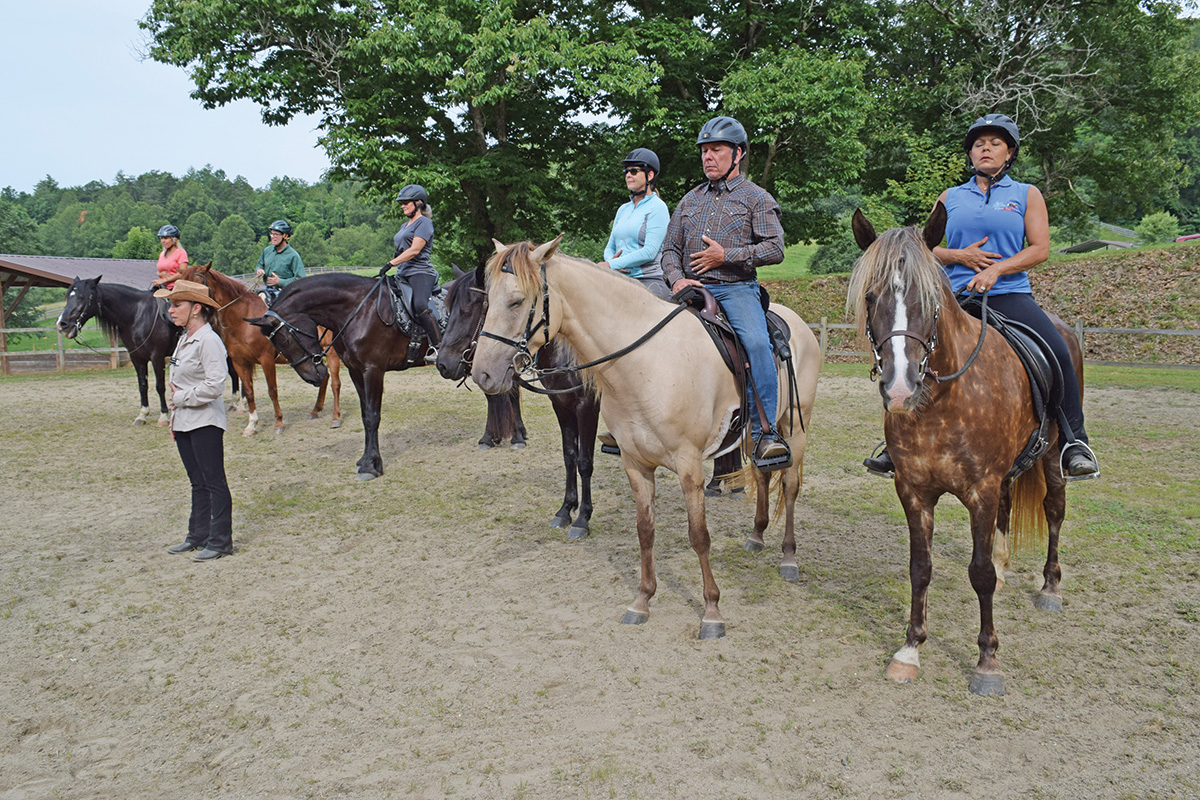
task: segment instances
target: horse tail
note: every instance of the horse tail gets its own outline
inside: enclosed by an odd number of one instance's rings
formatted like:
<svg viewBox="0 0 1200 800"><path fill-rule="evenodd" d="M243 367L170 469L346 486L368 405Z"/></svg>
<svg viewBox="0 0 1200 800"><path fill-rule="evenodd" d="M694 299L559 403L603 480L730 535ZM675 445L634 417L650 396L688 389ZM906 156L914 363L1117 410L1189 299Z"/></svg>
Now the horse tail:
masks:
<svg viewBox="0 0 1200 800"><path fill-rule="evenodd" d="M1011 502L1010 531L1013 553L1045 551L1048 541L1048 529L1044 506L1044 501L1047 491L1045 474L1040 462L1016 479L1011 488Z"/></svg>
<svg viewBox="0 0 1200 800"><path fill-rule="evenodd" d="M751 437L746 436L740 446L741 458L741 468L726 475L721 475L731 490L743 489L745 499L752 504L756 501L758 485L753 478L754 468L752 463L753 446ZM773 529L786 512L786 499L784 489L784 476L790 470L780 469L768 474L767 497L775 496L774 509L771 513L768 529ZM797 470L798 490L802 488L803 478L803 469Z"/></svg>

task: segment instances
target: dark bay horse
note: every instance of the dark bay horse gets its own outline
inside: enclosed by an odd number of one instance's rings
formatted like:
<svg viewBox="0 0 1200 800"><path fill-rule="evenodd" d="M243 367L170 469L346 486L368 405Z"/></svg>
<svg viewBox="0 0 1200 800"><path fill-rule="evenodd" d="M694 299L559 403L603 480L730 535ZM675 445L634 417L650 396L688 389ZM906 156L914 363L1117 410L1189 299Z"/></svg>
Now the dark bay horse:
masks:
<svg viewBox="0 0 1200 800"><path fill-rule="evenodd" d="M356 466L359 479L370 480L384 473L378 437L385 372L409 368L408 349L410 339L397 324L389 293L382 289L382 280L345 273L330 273L306 277L289 284L281 293L270 310L249 319L306 382L318 386L329 373L325 361L333 347L320 344L319 326L333 332L332 342L350 373L359 397L365 436L364 451Z"/></svg>
<svg viewBox="0 0 1200 800"><path fill-rule="evenodd" d="M568 528L568 539L581 539L588 535L592 511L591 486L595 442L600 410L599 401L591 388L586 388L572 373L559 373L545 379L545 388L557 393L549 395L560 429L566 478L563 502L551 521L551 528ZM474 271L465 273L456 268L456 278L445 287L450 316L439 352L437 367L442 376L451 380L461 380L468 376L485 313L487 296L484 287L484 269L482 265ZM507 392L488 395L489 421L495 415L512 414L519 420L519 388L515 383ZM552 345L538 351L535 360L540 368L560 367L571 363L569 353ZM576 508L580 512L572 521Z"/></svg>
<svg viewBox="0 0 1200 800"><path fill-rule="evenodd" d="M909 524L911 609L905 645L893 657L886 674L900 683L914 680L919 671L918 650L927 638L927 594L932 570L930 553L936 503L943 494L955 495L970 512L973 552L968 573L980 607L979 659L968 685L975 694L1004 694L1004 679L996 656L998 641L993 622L993 595L1002 584L1009 551L1008 532L1011 517L1014 548L1048 541L1043 585L1034 605L1043 610L1062 611L1057 541L1065 512L1065 484L1057 464L1057 426L1051 425L1049 454L1013 481L1007 475L1037 426L1028 377L1015 352L996 331L984 337L975 361L970 361L981 337L981 322L961 309L931 249L943 240L946 210L939 202L923 228L892 229L879 236L860 211L853 216L852 229L863 252L851 277L846 308L854 312L861 331L871 336L885 409L885 438L895 466L895 488ZM1070 349L1082 387L1082 357L1075 338L1061 321L1054 319Z"/></svg>
<svg viewBox="0 0 1200 800"><path fill-rule="evenodd" d="M282 412L278 399L276 379L276 350L257 327L245 321L251 317L259 317L266 313L267 307L261 297L244 284L211 268L211 262L204 265L187 265L179 272L180 278L205 284L219 307L220 332L231 361L240 379L249 414L248 423L243 436L256 434L258 420L253 382L255 365L261 366L275 414L275 433L282 433L284 426ZM334 403L332 427L341 426L339 361L336 352L329 350L329 370L319 385L318 398L309 418L317 418L324 406L327 386L332 377Z"/></svg>
<svg viewBox="0 0 1200 800"><path fill-rule="evenodd" d="M486 266L488 309L472 368L472 378L485 392L506 392L517 373L549 340L561 338L580 364L604 360L585 374L599 386L602 416L620 446L622 462L635 499L641 566L640 589L621 622L640 625L649 619L649 602L658 589L653 553L655 534L655 469L662 465L678 475L687 510L689 539L701 566L704 606L699 638L719 638L726 630L718 605L720 594L709 563L711 542L705 515L705 460L723 448L733 415L741 405L739 386L700 322L691 313L674 313L678 306L659 299L634 280L594 264L557 253L558 239L535 247L526 242L508 246L496 242L497 252ZM790 327L795 372L779 371L785 387L795 378L797 405L781 402L776 427L786 435L794 460L770 477L749 465L756 499L753 541L760 542L769 520L770 484L778 488L785 524L781 573L796 575L794 513L821 358L819 346L809 327L792 310L774 303L771 307ZM658 325L658 333L633 346Z"/></svg>
<svg viewBox="0 0 1200 800"><path fill-rule="evenodd" d="M133 425L145 424L149 412L147 364L153 366L156 391L160 400L159 428L167 425L169 417L165 396L165 362L174 350L180 331L163 313L164 304L149 292L117 284L101 284L99 276L93 279L75 279L68 291L65 307L56 324L57 329L69 339L74 339L87 321L95 317L106 332L115 334L128 352L137 376L140 400L140 410Z"/></svg>

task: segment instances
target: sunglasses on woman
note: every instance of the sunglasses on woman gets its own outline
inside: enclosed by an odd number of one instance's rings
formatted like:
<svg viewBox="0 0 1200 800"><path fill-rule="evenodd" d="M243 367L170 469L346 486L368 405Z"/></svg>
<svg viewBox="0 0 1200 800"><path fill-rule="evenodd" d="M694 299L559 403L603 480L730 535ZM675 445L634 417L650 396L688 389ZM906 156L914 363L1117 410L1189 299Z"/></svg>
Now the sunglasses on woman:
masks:
<svg viewBox="0 0 1200 800"><path fill-rule="evenodd" d="M636 175L642 173L644 170L640 167L632 166L624 168L624 173L627 175Z"/></svg>

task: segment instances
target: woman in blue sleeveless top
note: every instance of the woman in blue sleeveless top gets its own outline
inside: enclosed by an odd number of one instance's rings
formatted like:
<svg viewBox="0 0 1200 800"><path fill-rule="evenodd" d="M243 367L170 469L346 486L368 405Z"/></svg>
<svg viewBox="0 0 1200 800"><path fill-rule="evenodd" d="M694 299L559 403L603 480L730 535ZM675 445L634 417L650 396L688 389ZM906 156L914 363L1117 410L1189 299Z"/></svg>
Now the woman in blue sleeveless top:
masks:
<svg viewBox="0 0 1200 800"><path fill-rule="evenodd" d="M1033 298L1027 270L1045 261L1049 251L1048 214L1044 197L1035 186L1015 181L1007 173L1019 152L1020 138L1017 126L1007 115L992 114L979 118L968 130L963 144L974 174L966 183L945 190L939 198L947 210L946 247L934 247L934 254L945 268L953 290L987 292L988 307L1035 330L1051 348L1063 374L1063 410L1074 438L1059 437L1065 475L1078 478L1094 476L1100 472L1093 451L1088 447L1080 391L1068 347L1055 326ZM886 450L879 455L863 462L873 472L892 473L893 466Z"/></svg>

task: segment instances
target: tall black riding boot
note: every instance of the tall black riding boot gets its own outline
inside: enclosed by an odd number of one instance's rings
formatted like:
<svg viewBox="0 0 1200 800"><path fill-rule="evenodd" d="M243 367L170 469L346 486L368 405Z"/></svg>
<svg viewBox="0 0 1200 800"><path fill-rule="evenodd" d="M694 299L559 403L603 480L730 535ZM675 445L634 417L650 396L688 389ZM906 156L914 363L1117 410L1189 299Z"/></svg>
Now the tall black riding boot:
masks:
<svg viewBox="0 0 1200 800"><path fill-rule="evenodd" d="M427 365L435 363L438 355L437 348L440 344L440 332L432 312L428 310L417 317L420 324L427 336L429 343L429 348L424 357L424 361Z"/></svg>

